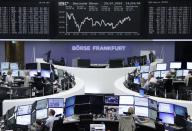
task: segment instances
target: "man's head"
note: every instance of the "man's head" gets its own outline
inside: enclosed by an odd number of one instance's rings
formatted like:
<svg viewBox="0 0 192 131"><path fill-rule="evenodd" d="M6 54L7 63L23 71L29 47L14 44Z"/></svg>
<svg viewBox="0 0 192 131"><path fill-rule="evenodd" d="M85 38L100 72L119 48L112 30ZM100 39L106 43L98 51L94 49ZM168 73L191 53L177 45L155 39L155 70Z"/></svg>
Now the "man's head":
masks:
<svg viewBox="0 0 192 131"><path fill-rule="evenodd" d="M55 115L55 111L52 109L50 109L49 112L49 116L54 116Z"/></svg>

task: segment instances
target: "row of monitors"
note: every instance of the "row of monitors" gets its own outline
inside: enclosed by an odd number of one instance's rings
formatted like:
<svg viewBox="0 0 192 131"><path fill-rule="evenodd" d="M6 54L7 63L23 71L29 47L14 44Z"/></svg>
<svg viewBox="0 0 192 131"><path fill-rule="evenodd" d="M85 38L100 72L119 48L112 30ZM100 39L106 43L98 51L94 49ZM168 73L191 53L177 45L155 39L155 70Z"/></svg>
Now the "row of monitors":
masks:
<svg viewBox="0 0 192 131"><path fill-rule="evenodd" d="M1 63L1 70L5 70L4 69L8 70L9 69L14 70L18 70L19 69L18 64L18 63L2 62Z"/></svg>

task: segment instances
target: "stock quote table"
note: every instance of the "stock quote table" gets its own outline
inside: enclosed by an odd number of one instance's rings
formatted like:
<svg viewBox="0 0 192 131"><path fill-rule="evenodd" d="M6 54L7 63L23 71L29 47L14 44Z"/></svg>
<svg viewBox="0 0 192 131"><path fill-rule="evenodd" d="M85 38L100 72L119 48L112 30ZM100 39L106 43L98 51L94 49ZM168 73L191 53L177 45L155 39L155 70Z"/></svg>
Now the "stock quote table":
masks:
<svg viewBox="0 0 192 131"><path fill-rule="evenodd" d="M127 1L123 0L118 0L114 2L108 0L104 1L82 0L83 1L71 0L73 1L65 0L0 0L0 39L51 39L72 40L83 39L81 40L106 39L112 40L116 39L118 40L141 39L192 39L192 24L191 19L192 15L192 3L188 0L150 0L131 0Z"/></svg>

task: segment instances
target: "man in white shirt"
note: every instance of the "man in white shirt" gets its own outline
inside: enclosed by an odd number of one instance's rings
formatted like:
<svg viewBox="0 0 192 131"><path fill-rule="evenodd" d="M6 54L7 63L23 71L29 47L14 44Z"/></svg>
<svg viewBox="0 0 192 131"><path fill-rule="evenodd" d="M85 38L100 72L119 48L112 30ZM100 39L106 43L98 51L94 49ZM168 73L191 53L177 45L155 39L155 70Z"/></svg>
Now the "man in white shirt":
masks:
<svg viewBox="0 0 192 131"><path fill-rule="evenodd" d="M49 112L48 116L49 115L48 119L47 119L45 124L49 129L49 131L52 131L54 121L59 119L54 116L55 114L55 112L52 108L51 110L50 108Z"/></svg>
<svg viewBox="0 0 192 131"><path fill-rule="evenodd" d="M145 84L143 88L147 90L149 89L149 85L152 84L156 84L157 83L157 79L151 74L149 74L148 79Z"/></svg>
<svg viewBox="0 0 192 131"><path fill-rule="evenodd" d="M5 79L6 83L10 84L14 82L14 79L13 79L11 70L10 69L7 73L6 80Z"/></svg>

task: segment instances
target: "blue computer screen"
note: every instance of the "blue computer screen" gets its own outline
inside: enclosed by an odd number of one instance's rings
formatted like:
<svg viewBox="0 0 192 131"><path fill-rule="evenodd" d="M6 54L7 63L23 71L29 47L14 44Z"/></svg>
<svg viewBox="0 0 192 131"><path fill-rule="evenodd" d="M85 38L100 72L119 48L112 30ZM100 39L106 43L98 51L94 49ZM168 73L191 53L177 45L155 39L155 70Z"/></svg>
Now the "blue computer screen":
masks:
<svg viewBox="0 0 192 131"><path fill-rule="evenodd" d="M21 105L23 106L18 106L17 111L17 115L26 115L31 114L31 111L32 105Z"/></svg>
<svg viewBox="0 0 192 131"><path fill-rule="evenodd" d="M62 98L53 98L51 99L52 98L48 99L48 106L51 108L63 108L64 106L64 99Z"/></svg>
<svg viewBox="0 0 192 131"><path fill-rule="evenodd" d="M65 105L65 107L67 107L71 106L75 104L75 96L71 96L73 97L66 98Z"/></svg>
<svg viewBox="0 0 192 131"><path fill-rule="evenodd" d="M46 109L47 107L47 99L45 99L37 101L36 108L37 110L42 109Z"/></svg>
<svg viewBox="0 0 192 131"><path fill-rule="evenodd" d="M119 97L117 96L105 96L105 104L114 105L118 105L119 103Z"/></svg>
<svg viewBox="0 0 192 131"><path fill-rule="evenodd" d="M65 117L69 117L73 115L74 115L74 106L70 106L70 107L65 108Z"/></svg>
<svg viewBox="0 0 192 131"><path fill-rule="evenodd" d="M163 123L172 124L174 124L174 114L164 113L159 113L159 119L161 119Z"/></svg>
<svg viewBox="0 0 192 131"><path fill-rule="evenodd" d="M187 113L187 109L188 108L177 105L175 105L174 108L175 114L178 115L186 117Z"/></svg>

